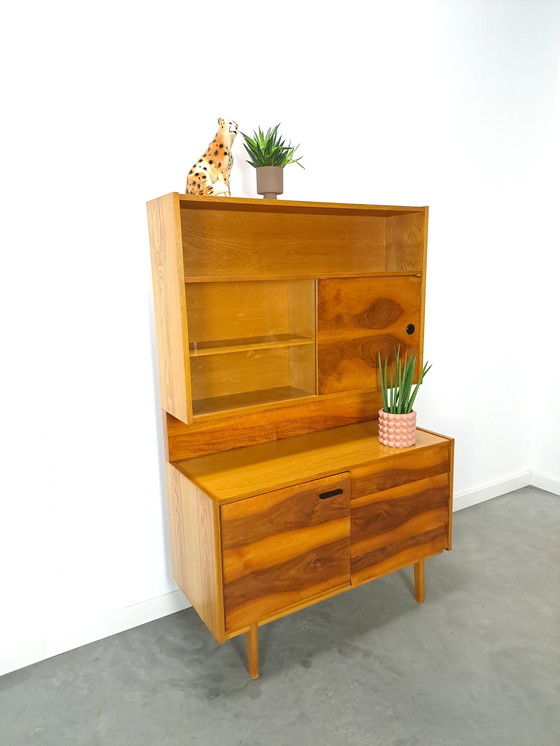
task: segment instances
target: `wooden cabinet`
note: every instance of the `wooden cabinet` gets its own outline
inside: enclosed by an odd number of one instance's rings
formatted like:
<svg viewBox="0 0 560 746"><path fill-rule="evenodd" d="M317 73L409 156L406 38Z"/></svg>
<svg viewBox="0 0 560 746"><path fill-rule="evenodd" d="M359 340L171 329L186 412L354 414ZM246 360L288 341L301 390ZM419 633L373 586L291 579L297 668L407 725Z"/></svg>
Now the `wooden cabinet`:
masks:
<svg viewBox="0 0 560 746"><path fill-rule="evenodd" d="M377 365L378 352L391 355L397 346L415 348L422 366L427 208L387 207L199 197L171 194L148 203L161 395L164 417L172 556L174 578L219 643L247 632L249 673L258 676L257 626L409 564L415 567L416 599L424 600L423 560L451 547L452 439L419 430L415 447L394 450L378 444L376 415L381 406Z"/></svg>

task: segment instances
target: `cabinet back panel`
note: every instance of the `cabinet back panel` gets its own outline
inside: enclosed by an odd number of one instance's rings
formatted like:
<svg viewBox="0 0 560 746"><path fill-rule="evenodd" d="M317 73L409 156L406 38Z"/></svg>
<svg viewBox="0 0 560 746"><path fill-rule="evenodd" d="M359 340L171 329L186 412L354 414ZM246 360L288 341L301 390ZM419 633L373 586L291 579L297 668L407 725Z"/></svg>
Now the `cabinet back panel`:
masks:
<svg viewBox="0 0 560 746"><path fill-rule="evenodd" d="M296 277L319 277L323 275L385 271L385 234L386 218L376 216L313 214L211 210L182 209L181 213L185 274L186 278L250 278L288 275Z"/></svg>
<svg viewBox="0 0 560 746"><path fill-rule="evenodd" d="M285 334L314 337L314 282L309 280L281 281L244 282L187 283L186 292L190 343L209 341L258 338L272 339Z"/></svg>
<svg viewBox="0 0 560 746"><path fill-rule="evenodd" d="M315 394L315 358L313 345L268 349L260 349L191 358L191 369L193 400L198 400L225 396L254 391L294 386L303 389L310 395Z"/></svg>

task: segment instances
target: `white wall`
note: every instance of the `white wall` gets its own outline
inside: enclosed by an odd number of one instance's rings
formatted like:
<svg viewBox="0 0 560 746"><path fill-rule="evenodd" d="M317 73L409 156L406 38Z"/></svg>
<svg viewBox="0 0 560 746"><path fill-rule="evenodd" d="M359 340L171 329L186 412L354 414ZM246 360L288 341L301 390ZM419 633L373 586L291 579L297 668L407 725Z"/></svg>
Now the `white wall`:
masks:
<svg viewBox="0 0 560 746"><path fill-rule="evenodd" d="M336 13L327 5L240 3L53 2L12 5L0 46L3 68L11 72L3 96L1 312L4 359L1 390L0 551L0 673L181 607L169 569L145 201L183 187L186 173L214 134L218 115L237 119L244 131L281 122L283 132L300 144L306 171L291 166L285 176L285 198L431 206L426 353L433 365L419 400L421 425L457 436L456 491L462 496L495 494L527 481L533 468L560 485L558 402L533 413L533 393L545 374L540 351L558 363L554 263L559 249L552 192L558 185L551 161L555 129L560 17L558 3L536 0L344 3ZM234 196L255 196L253 171L245 162L239 137L232 181ZM555 370L549 366L550 398L554 397Z"/></svg>

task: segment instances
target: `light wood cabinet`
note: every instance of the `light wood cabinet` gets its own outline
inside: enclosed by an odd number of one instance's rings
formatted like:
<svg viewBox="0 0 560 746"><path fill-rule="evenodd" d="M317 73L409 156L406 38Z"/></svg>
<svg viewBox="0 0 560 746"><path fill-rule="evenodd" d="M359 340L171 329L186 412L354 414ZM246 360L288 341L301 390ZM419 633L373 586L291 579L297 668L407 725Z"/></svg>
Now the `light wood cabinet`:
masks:
<svg viewBox="0 0 560 746"><path fill-rule="evenodd" d="M404 566L414 565L417 601L424 600L424 559L451 547L453 440L418 429L416 446L403 449L386 448L377 441L377 412L381 407L376 355L390 355L396 346L415 348L422 366L427 209L198 197L170 194L148 203L161 395L164 417L173 574L178 584L219 643L247 632L249 673L258 676L258 626Z"/></svg>

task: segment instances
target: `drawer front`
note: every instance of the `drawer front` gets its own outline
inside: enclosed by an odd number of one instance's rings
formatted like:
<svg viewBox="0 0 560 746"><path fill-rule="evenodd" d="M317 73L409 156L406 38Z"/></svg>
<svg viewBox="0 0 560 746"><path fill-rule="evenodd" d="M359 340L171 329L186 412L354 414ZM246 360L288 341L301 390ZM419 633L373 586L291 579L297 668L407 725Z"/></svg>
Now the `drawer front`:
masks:
<svg viewBox="0 0 560 746"><path fill-rule="evenodd" d="M402 484L380 492L354 499L351 508L351 561L352 583L356 584L387 573L449 548L450 494L450 481L448 472L407 484Z"/></svg>
<svg viewBox="0 0 560 746"><path fill-rule="evenodd" d="M230 503L220 507L224 592L224 603L227 631L233 631L285 608L302 602L317 594L350 582L350 489L349 474L344 473Z"/></svg>
<svg viewBox="0 0 560 746"><path fill-rule="evenodd" d="M446 441L441 443L420 448L410 449L393 449L395 453L387 457L363 466L352 469L352 497L357 498L424 479L450 471L450 442Z"/></svg>
<svg viewBox="0 0 560 746"><path fill-rule="evenodd" d="M383 359L393 355L393 350L400 345L403 351L407 347L419 349L421 337L420 323L421 289L421 278L417 276L402 276L398 277L329 279L318 280L318 312L317 329L319 394L326 394L378 386L378 351ZM407 333L410 324L416 330L411 334Z"/></svg>

